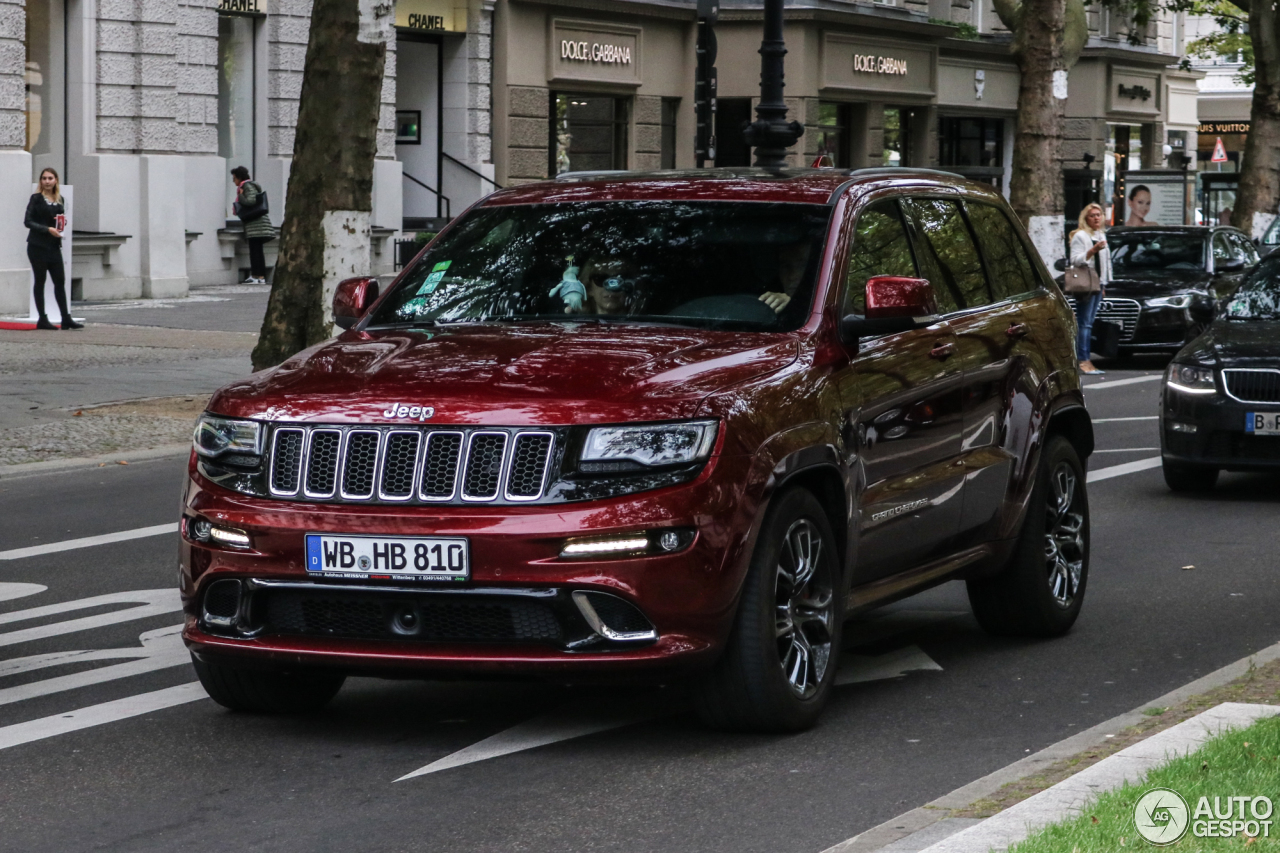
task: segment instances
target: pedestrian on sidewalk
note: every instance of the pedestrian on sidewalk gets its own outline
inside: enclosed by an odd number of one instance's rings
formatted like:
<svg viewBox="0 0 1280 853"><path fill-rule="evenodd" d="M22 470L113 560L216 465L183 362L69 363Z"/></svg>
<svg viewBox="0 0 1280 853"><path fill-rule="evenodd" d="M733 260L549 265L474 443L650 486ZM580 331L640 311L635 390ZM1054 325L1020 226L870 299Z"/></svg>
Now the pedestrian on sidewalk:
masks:
<svg viewBox="0 0 1280 853"><path fill-rule="evenodd" d="M1070 250L1070 262L1072 267L1091 268L1096 275L1097 289L1091 292L1074 294L1078 329L1076 347L1080 370L1087 374L1101 374L1105 372L1094 366L1091 361L1092 328L1107 285L1112 279L1111 257L1103 227L1104 211L1098 203L1091 203L1081 211L1078 221L1078 228L1071 233Z"/></svg>
<svg viewBox="0 0 1280 853"><path fill-rule="evenodd" d="M275 237L275 232L268 215L269 210L266 193L258 184L252 181L248 169L243 166L237 166L230 171L237 188L235 211L243 224L245 236L249 246L250 274L244 283L266 284L266 269L264 244Z"/></svg>
<svg viewBox="0 0 1280 853"><path fill-rule="evenodd" d="M34 299L38 314L37 329L50 330L58 329L47 319L45 302L45 278L52 279L56 301L61 314L61 330L80 329L84 327L71 318L66 290L66 278L62 255L62 234L65 227L65 210L57 171L47 167L40 174L38 191L31 196L25 214L24 224L28 230L27 253L34 275Z"/></svg>

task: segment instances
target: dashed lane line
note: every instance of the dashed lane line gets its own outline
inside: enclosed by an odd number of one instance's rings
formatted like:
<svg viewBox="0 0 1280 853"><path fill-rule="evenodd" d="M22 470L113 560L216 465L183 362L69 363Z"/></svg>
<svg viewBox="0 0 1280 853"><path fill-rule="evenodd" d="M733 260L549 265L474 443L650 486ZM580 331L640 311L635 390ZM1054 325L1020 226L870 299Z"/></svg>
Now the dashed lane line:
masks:
<svg viewBox="0 0 1280 853"><path fill-rule="evenodd" d="M82 708L0 728L0 750L150 713L207 698L207 694L198 681Z"/></svg>
<svg viewBox="0 0 1280 853"><path fill-rule="evenodd" d="M1091 483L1109 479L1150 469L1160 467L1163 461L1160 456L1150 458L1108 467L1088 472L1086 482Z"/></svg>
<svg viewBox="0 0 1280 853"><path fill-rule="evenodd" d="M1142 421L1153 420L1158 420L1160 416L1138 416L1134 417L1120 417L1110 418L1092 419L1093 424L1120 422Z"/></svg>
<svg viewBox="0 0 1280 853"><path fill-rule="evenodd" d="M178 526L176 522L112 533L8 550L0 552L0 560L12 560L131 540L178 532Z"/></svg>
<svg viewBox="0 0 1280 853"><path fill-rule="evenodd" d="M1114 380L1109 380L1096 383L1081 385L1086 392L1092 390L1119 387L1133 384L1161 380L1164 374L1156 374L1154 375L1147 375Z"/></svg>
<svg viewBox="0 0 1280 853"><path fill-rule="evenodd" d="M1093 454L1104 453L1121 453L1144 452L1158 451L1159 447L1139 447L1137 448L1100 449L1093 450Z"/></svg>

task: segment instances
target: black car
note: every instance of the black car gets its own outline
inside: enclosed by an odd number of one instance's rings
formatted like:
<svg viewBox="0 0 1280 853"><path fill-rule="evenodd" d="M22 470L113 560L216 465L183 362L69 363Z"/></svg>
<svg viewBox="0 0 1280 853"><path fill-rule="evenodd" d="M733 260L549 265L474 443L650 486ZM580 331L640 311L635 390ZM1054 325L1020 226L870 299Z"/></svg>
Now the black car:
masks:
<svg viewBox="0 0 1280 853"><path fill-rule="evenodd" d="M1166 370L1161 411L1161 443L1164 477L1174 491L1205 490L1213 487L1220 471L1280 471L1280 254L1266 258L1252 270L1205 333L1179 351Z"/></svg>
<svg viewBox="0 0 1280 853"><path fill-rule="evenodd" d="M1107 230L1107 241L1112 253L1113 277L1097 314L1098 321L1109 321L1121 326L1121 351L1149 350L1175 350L1198 336L1215 317L1219 306L1236 290L1245 274L1259 262L1258 250L1241 230L1226 226L1146 227L1117 227Z"/></svg>

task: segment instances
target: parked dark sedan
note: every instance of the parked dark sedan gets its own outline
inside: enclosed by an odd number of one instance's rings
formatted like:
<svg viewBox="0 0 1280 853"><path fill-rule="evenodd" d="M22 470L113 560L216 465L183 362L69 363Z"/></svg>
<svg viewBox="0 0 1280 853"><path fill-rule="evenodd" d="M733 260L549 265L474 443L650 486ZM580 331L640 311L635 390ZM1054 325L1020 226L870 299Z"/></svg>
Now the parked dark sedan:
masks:
<svg viewBox="0 0 1280 853"><path fill-rule="evenodd" d="M1186 226L1178 227L1117 227L1107 230L1107 240L1112 253L1113 277L1096 318L1120 325L1122 350L1175 350L1198 336L1216 316L1217 309L1236 289L1245 274L1259 262L1257 249L1242 231L1228 226Z"/></svg>
<svg viewBox="0 0 1280 853"><path fill-rule="evenodd" d="M1161 441L1164 477L1174 491L1212 489L1220 470L1241 471L1270 470L1280 472L1280 255L1269 256L1254 268L1205 333L1179 351L1166 371L1161 412Z"/></svg>

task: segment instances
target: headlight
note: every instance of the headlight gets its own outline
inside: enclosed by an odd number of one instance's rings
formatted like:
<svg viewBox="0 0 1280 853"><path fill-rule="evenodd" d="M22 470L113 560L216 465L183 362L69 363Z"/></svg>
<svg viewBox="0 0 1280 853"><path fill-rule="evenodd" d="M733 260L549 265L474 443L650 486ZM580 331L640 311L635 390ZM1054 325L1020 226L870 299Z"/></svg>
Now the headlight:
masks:
<svg viewBox="0 0 1280 853"><path fill-rule="evenodd" d="M1211 394L1215 392L1214 372L1212 368L1174 363L1170 365L1166 371L1165 382L1171 388L1185 393L1196 394Z"/></svg>
<svg viewBox="0 0 1280 853"><path fill-rule="evenodd" d="M1152 298L1145 300L1146 307L1168 307L1178 309L1183 309L1189 306L1193 298L1191 294L1180 294L1172 296Z"/></svg>
<svg viewBox="0 0 1280 853"><path fill-rule="evenodd" d="M714 446L718 422L711 420L667 424L597 427L588 432L582 451L580 469L588 474L637 470L641 468L693 463L706 460Z"/></svg>
<svg viewBox="0 0 1280 853"><path fill-rule="evenodd" d="M194 450L201 455L208 457L215 457L226 451L235 451L255 455L260 453L261 433L259 422L230 419L204 414L197 419L193 437Z"/></svg>

